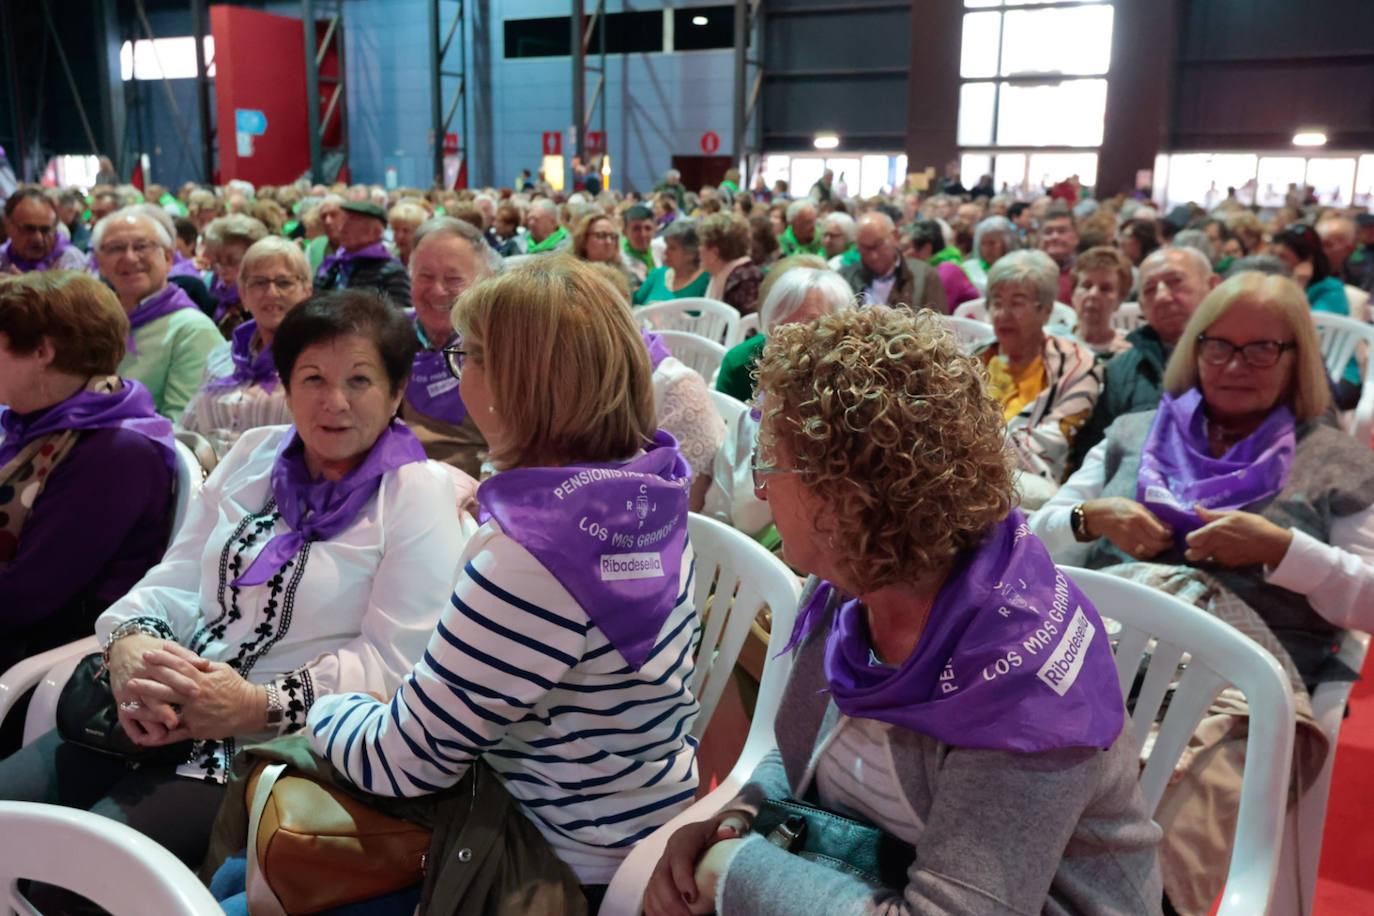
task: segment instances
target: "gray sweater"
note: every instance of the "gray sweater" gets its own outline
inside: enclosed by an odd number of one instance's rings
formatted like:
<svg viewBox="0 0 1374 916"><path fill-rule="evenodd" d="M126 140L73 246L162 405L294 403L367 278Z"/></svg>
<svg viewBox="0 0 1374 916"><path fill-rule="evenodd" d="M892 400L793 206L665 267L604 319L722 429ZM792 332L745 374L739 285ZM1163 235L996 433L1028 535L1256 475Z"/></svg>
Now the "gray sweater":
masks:
<svg viewBox="0 0 1374 916"><path fill-rule="evenodd" d="M731 859L717 889L718 912L725 916L880 914L1159 914L1163 889L1155 850L1162 831L1149 817L1137 783L1139 747L1128 720L1111 749L1077 748L1028 753L957 748L900 727L891 731L892 752L901 789L923 825L905 889L877 889L849 875L806 861L752 835ZM756 811L765 798L797 797L813 754L837 718L822 669L829 614L800 647L774 726L779 749L767 756L730 807Z"/></svg>

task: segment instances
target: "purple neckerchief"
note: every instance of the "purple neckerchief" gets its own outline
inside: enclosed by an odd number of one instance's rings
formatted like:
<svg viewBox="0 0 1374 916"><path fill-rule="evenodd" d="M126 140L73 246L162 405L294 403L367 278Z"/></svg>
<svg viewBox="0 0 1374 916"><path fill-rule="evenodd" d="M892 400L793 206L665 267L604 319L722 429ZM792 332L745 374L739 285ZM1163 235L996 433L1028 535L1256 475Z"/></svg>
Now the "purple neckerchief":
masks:
<svg viewBox="0 0 1374 916"><path fill-rule="evenodd" d="M278 385L278 375L273 361L270 343L255 355L252 351L252 342L257 330L256 320L249 320L238 326L231 335L230 355L235 369L230 375L211 381L206 386L207 390L254 384L270 394Z"/></svg>
<svg viewBox="0 0 1374 916"><path fill-rule="evenodd" d="M13 246L13 240L9 240L4 243L3 252L10 264L22 272L45 271L51 268L67 249L72 247L70 241L60 233L57 233L53 248L47 255L36 261L30 261L21 257L15 253Z"/></svg>
<svg viewBox="0 0 1374 916"><path fill-rule="evenodd" d="M1288 477L1296 447L1295 418L1287 406L1275 407L1253 433L1233 445L1222 458L1213 458L1206 431L1206 418L1201 392L1195 388L1176 398L1164 394L1142 451L1137 486L1137 500L1173 529L1175 541L1181 550L1186 548L1186 534L1206 524L1193 508L1199 505L1218 512L1239 509L1271 497L1281 490Z"/></svg>
<svg viewBox="0 0 1374 916"><path fill-rule="evenodd" d="M449 369L442 347L454 344L460 339L455 332L438 348L432 345L419 320L415 319L414 324L417 336L422 346L414 358L410 379L405 390L405 400L421 414L452 425L460 425L468 415L459 391L459 381ZM408 310L407 314L414 319L414 310Z"/></svg>
<svg viewBox="0 0 1374 916"><path fill-rule="evenodd" d="M200 279L201 275L193 260L185 256L173 248L173 263L168 273L168 277L180 276L193 277Z"/></svg>
<svg viewBox="0 0 1374 916"><path fill-rule="evenodd" d="M1055 565L1041 541L1031 533L1020 510L1015 510L956 563L935 599L915 651L896 668L878 664L873 656L862 606L858 600L844 600L835 610L825 649L825 671L835 703L845 715L891 723L958 747L1031 752L1070 747L1110 747L1124 724L1124 707L1111 648L1096 609ZM835 587L823 581L799 615L792 639L793 645L821 620Z"/></svg>
<svg viewBox="0 0 1374 916"><path fill-rule="evenodd" d="M230 308L240 302L241 297L236 283L232 284L226 284L215 274L209 287L209 292L219 301L212 319L218 324Z"/></svg>
<svg viewBox="0 0 1374 916"><path fill-rule="evenodd" d="M247 570L230 583L235 587L254 586L268 581L309 542L330 539L353 523L364 506L378 491L384 474L409 463L426 461L426 455L422 446L408 427L394 418L375 442L362 462L338 481L312 478L305 463L303 443L293 425L284 436L270 474L271 487L277 508L290 531L273 536Z"/></svg>
<svg viewBox="0 0 1374 916"><path fill-rule="evenodd" d="M671 435L659 430L647 452L623 464L589 464L505 470L489 478L478 487L479 523L494 518L506 534L527 549L566 589L636 672L643 666L679 597L681 564L687 536L687 488L690 472Z"/></svg>
<svg viewBox="0 0 1374 916"><path fill-rule="evenodd" d="M5 436L0 442L0 468L10 462L23 447L38 437L65 430L76 429L86 430L117 427L141 434L163 447L169 468L176 469L176 451L171 422L157 414L152 397L146 388L137 381L125 379L117 391L108 392L86 389L51 407L25 414L6 409L0 415L0 424Z"/></svg>
<svg viewBox="0 0 1374 916"><path fill-rule="evenodd" d="M342 248L323 258L316 276L321 277L326 276L335 266L348 264L356 259L383 259L390 260L394 259L383 242L377 242L352 252Z"/></svg>
<svg viewBox="0 0 1374 916"><path fill-rule="evenodd" d="M660 336L641 327L641 335L650 357L652 370L656 370L663 361L673 355Z"/></svg>
<svg viewBox="0 0 1374 916"><path fill-rule="evenodd" d="M138 351L134 341L134 332L148 323L183 309L198 309L187 293L179 285L169 282L160 290L141 301L128 315L130 329L126 341L128 353L137 355Z"/></svg>

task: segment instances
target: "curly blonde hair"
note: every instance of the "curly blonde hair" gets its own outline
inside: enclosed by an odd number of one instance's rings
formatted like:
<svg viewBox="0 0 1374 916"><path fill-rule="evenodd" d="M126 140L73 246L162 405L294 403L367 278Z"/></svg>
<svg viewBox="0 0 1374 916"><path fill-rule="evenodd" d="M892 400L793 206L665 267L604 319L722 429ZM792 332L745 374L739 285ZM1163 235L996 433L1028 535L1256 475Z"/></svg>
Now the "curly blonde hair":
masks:
<svg viewBox="0 0 1374 916"><path fill-rule="evenodd" d="M1005 518L1013 505L1012 459L1007 449L1002 407L987 394L980 366L963 353L932 312L871 306L828 315L809 323L784 325L771 331L758 365L758 383L765 404L758 441L765 451L788 457L806 486L827 507L818 523L855 581L873 589L910 580L945 566L964 550L980 542L991 526Z"/></svg>

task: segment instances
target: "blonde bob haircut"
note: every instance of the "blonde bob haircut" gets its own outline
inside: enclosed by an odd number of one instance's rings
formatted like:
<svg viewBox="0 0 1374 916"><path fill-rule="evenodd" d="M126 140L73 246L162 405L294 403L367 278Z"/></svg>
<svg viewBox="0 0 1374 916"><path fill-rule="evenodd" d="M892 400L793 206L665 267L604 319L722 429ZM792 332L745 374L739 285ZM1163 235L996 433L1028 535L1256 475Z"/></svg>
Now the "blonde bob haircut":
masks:
<svg viewBox="0 0 1374 916"><path fill-rule="evenodd" d="M311 280L308 263L302 250L292 241L280 236L269 235L253 243L243 255L240 268L241 281L249 277L262 261L279 257L287 263L289 272L297 279L308 286Z"/></svg>
<svg viewBox="0 0 1374 916"><path fill-rule="evenodd" d="M656 429L651 363L643 339L623 296L597 267L565 254L547 254L474 286L459 296L452 315L470 360L482 367L502 429L501 442L493 443L488 457L499 469L626 460L651 442Z"/></svg>
<svg viewBox="0 0 1374 916"><path fill-rule="evenodd" d="M1166 368L1164 379L1164 390L1176 397L1198 385L1197 338L1232 308L1242 304L1257 305L1280 317L1288 327L1296 347L1296 356L1289 404L1298 423L1313 419L1326 412L1330 403L1330 392L1326 370L1306 294L1288 277L1244 271L1222 282L1202 300L1185 328Z"/></svg>

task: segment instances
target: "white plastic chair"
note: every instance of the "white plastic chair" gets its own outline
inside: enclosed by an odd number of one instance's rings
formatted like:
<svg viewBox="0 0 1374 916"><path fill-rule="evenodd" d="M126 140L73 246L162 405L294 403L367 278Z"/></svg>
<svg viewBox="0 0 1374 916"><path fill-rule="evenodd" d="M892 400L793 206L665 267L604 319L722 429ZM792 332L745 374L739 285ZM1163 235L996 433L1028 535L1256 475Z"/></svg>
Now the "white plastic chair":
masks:
<svg viewBox="0 0 1374 916"><path fill-rule="evenodd" d="M63 887L90 899L115 916L224 916L221 908L198 878L168 850L134 829L103 816L73 808L24 802L0 802L0 911L35 915L38 911L18 892L18 881L28 879Z"/></svg>
<svg viewBox="0 0 1374 916"><path fill-rule="evenodd" d="M741 317L736 309L724 302L707 298L681 298L668 301L652 303L636 309L636 316L641 324L654 330L670 330L691 332L722 345L731 346L737 339L737 330ZM693 316L687 312L697 312Z"/></svg>
<svg viewBox="0 0 1374 916"><path fill-rule="evenodd" d="M1296 725L1295 705L1287 676L1271 654L1232 626L1166 593L1099 571L1062 567L1103 615L1122 624L1115 656L1120 687L1125 695L1135 681L1145 651L1150 652L1130 723L1142 743L1152 728L1171 682L1178 681L1139 782L1150 812L1155 811L1177 762L1206 709L1225 686L1233 685L1244 694L1251 710L1234 846L1218 916L1253 916L1267 912L1276 881ZM1178 668L1185 652L1190 656L1181 673Z"/></svg>
<svg viewBox="0 0 1374 916"><path fill-rule="evenodd" d="M699 373L710 385L714 385L715 378L727 351L723 345L689 331L662 330L657 332L674 357Z"/></svg>
<svg viewBox="0 0 1374 916"><path fill-rule="evenodd" d="M763 757L775 747L773 724L792 665L791 654L775 655L791 635L801 586L790 570L756 541L720 522L694 514L689 517L689 533L696 557L696 600L699 611L705 608L711 585L715 581L716 601L706 622L693 688L703 709L692 732L695 738L704 732L758 610L766 603L772 613L771 632L773 641L766 659L752 720L743 751L730 772L719 786L652 834L637 843L616 872L599 911L602 916L639 916L644 888L671 834L683 825L711 816L739 791ZM734 593L728 621L720 601Z"/></svg>
<svg viewBox="0 0 1374 916"><path fill-rule="evenodd" d="M1318 726L1328 739L1330 750L1316 779L1288 810L1278 869L1278 878L1271 910L1277 914L1312 914L1328 804L1337 745L1349 695L1354 685L1352 681L1331 681L1319 685L1312 696L1313 715ZM1338 653L1339 658L1357 672L1362 668L1370 640L1369 634L1347 630Z"/></svg>
<svg viewBox="0 0 1374 916"><path fill-rule="evenodd" d="M169 543L174 539L184 521L192 499L200 492L205 476L205 471L193 452L186 444L178 440L175 442L177 457L174 497L174 511Z"/></svg>
<svg viewBox="0 0 1374 916"><path fill-rule="evenodd" d="M967 353L971 353L980 346L995 341L995 335L991 326L985 322L953 315L938 315L939 320L956 338L961 348Z"/></svg>
<svg viewBox="0 0 1374 916"><path fill-rule="evenodd" d="M749 410L749 406L730 395L711 388L712 399L720 416L724 420L727 429L733 429L741 415Z"/></svg>
<svg viewBox="0 0 1374 916"><path fill-rule="evenodd" d="M1373 352L1367 348L1374 346L1374 326L1332 313L1313 311L1312 316L1320 341L1324 363L1332 379L1340 379L1361 343L1366 344L1366 353ZM1367 445L1371 444L1371 430L1374 426L1374 373L1367 364L1363 373L1361 395L1354 412L1354 416L1347 421L1348 430L1357 442Z"/></svg>
<svg viewBox="0 0 1374 916"><path fill-rule="evenodd" d="M755 312L742 316L736 326L734 340L726 342L727 348L740 343L752 336L763 332L759 313Z"/></svg>
<svg viewBox="0 0 1374 916"><path fill-rule="evenodd" d="M1046 324L1046 329L1050 334L1070 334L1077 321L1077 315L1072 306L1061 302L1055 302L1050 318ZM953 313L953 317L967 318L988 324L988 315L985 297L965 302L956 307Z"/></svg>
<svg viewBox="0 0 1374 916"><path fill-rule="evenodd" d="M1349 306L1349 316L1358 321L1369 321L1368 307L1371 299L1370 293L1356 286L1349 284L1343 284Z"/></svg>
<svg viewBox="0 0 1374 916"><path fill-rule="evenodd" d="M1120 304L1110 319L1110 326L1114 329L1128 334L1145 322L1139 302L1125 302Z"/></svg>

